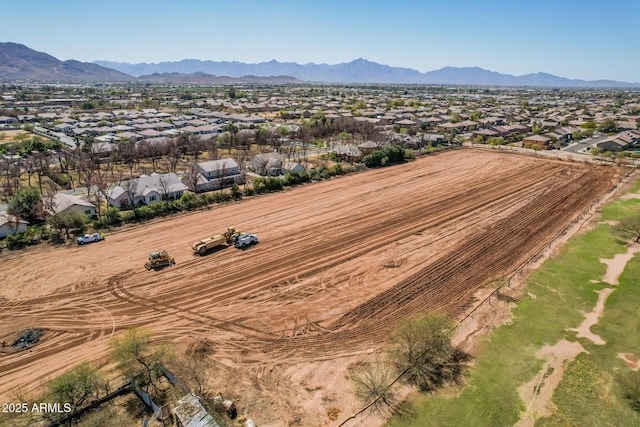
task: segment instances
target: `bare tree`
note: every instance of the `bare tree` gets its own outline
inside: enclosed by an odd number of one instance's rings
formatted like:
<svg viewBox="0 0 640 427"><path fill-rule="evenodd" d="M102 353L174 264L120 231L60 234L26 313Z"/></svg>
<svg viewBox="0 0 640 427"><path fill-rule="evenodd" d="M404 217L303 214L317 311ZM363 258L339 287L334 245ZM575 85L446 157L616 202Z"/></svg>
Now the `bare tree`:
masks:
<svg viewBox="0 0 640 427"><path fill-rule="evenodd" d="M28 181L28 186L31 187L32 185L31 180L32 178L36 173L37 168L34 156L29 156L25 161L23 167L23 168L27 175Z"/></svg>
<svg viewBox="0 0 640 427"><path fill-rule="evenodd" d="M200 175L197 163L195 161L187 172L186 171L185 177L187 181L186 185L192 192L197 193L197 186Z"/></svg>
<svg viewBox="0 0 640 427"><path fill-rule="evenodd" d="M160 191L162 200L166 200L171 186L170 181L167 175L160 175L159 180L158 188Z"/></svg>
<svg viewBox="0 0 640 427"><path fill-rule="evenodd" d="M45 191L42 195L43 206L45 210L52 213L56 212L57 202L56 204L55 196L59 190L59 188L56 183L49 179L48 185Z"/></svg>
<svg viewBox="0 0 640 427"><path fill-rule="evenodd" d="M169 160L169 164L170 168L169 172L175 173L177 165L182 155L182 151L178 143L177 139L172 139L169 143L167 149L167 153Z"/></svg>
<svg viewBox="0 0 640 427"><path fill-rule="evenodd" d="M192 155L194 162L197 162L199 156L202 150L204 145L200 137L196 135L192 135L188 138L188 142L185 148L186 150L186 154Z"/></svg>
<svg viewBox="0 0 640 427"><path fill-rule="evenodd" d="M210 136L204 140L204 142L203 146L208 150L210 159L214 159L214 160L218 158L218 148L217 137L215 136Z"/></svg>
<svg viewBox="0 0 640 427"><path fill-rule="evenodd" d="M356 398L363 404L369 404L368 409L382 417L388 416L392 412L398 407L399 403L392 390L393 373L388 365L378 361L374 363L369 363L352 375L352 380L354 384Z"/></svg>
<svg viewBox="0 0 640 427"><path fill-rule="evenodd" d="M134 143L122 143L118 145L119 156L123 162L129 166L130 176L133 177L133 167L136 162L138 158L138 154Z"/></svg>
<svg viewBox="0 0 640 427"><path fill-rule="evenodd" d="M0 161L0 176L2 179L1 184L2 182L3 198L8 199L14 192L20 188L20 167L16 163L9 161Z"/></svg>
<svg viewBox="0 0 640 427"><path fill-rule="evenodd" d="M407 382L418 387L422 391L432 391L446 384L458 381L466 366L469 356L452 345L449 333L453 326L451 319L446 316L438 314L429 314L419 319L408 321L401 325L393 335L393 358L399 372L401 372Z"/></svg>
<svg viewBox="0 0 640 427"><path fill-rule="evenodd" d="M86 199L89 200L94 190L93 186L95 185L95 179L97 168L97 163L92 159L86 155L82 155L80 161L78 165L78 174L79 184L85 188L86 194Z"/></svg>
<svg viewBox="0 0 640 427"><path fill-rule="evenodd" d="M212 351L210 341L205 339L192 343L187 349L184 356L177 361L178 372L184 377L196 394L200 396L205 396L210 392L209 387L210 380L214 377L211 368L211 364L207 357Z"/></svg>
<svg viewBox="0 0 640 427"><path fill-rule="evenodd" d="M125 191L129 200L129 204L131 207L135 207L135 199L137 191L138 183L138 179L132 179L123 181L120 185Z"/></svg>
<svg viewBox="0 0 640 427"><path fill-rule="evenodd" d="M49 170L51 159L49 155L44 153L37 153L33 157L35 164L35 169L38 181L38 185L41 192L43 191L43 177L49 175Z"/></svg>

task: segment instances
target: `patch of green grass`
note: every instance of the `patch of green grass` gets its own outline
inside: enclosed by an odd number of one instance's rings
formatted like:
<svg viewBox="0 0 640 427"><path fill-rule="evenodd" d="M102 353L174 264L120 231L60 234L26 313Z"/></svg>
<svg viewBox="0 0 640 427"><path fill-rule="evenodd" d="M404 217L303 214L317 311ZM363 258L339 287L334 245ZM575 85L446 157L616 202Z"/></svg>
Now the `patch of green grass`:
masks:
<svg viewBox="0 0 640 427"><path fill-rule="evenodd" d="M614 286L615 290L607 299L604 312L598 323L591 328L592 332L599 335L607 342L606 346L596 346L590 351L597 362L611 371L617 368L623 367L623 362L616 357L610 358L611 354L624 353L631 353L640 356L640 317L637 312L640 305L640 254L635 254L634 258L628 262L624 271L620 277L618 286Z"/></svg>
<svg viewBox="0 0 640 427"><path fill-rule="evenodd" d="M550 418L537 420L536 425L640 425L640 414L633 411L623 398L615 375L627 367L617 356L617 352L629 352L640 356L640 317L635 313L640 305L640 260L638 256L630 263L621 278L619 287L608 299L604 315L592 331L607 341L606 345L598 346L583 338L578 339L575 332L566 330L580 325L584 319L584 313L592 311L598 299L595 291L609 286L603 283L592 283L592 280L600 280L606 271L606 266L599 261L627 251L627 247L615 236L610 233L610 226L602 224L585 234L575 237L556 255L530 276L527 287L528 294L521 298L513 312L513 322L500 327L478 347L478 356L467 377L467 384L455 393L451 390L431 395L413 395L409 402L412 407L410 419L393 418L387 423L387 427L412 426L510 426L517 422L524 406L517 389L530 381L543 366L544 361L534 356L543 345L554 344L563 339L580 342L589 353L580 355L566 366L563 378L555 391L553 401L557 409ZM619 219L640 212L640 200L614 201L602 210L604 219Z"/></svg>
<svg viewBox="0 0 640 427"><path fill-rule="evenodd" d="M569 362L564 371L563 378L554 392L553 401L557 408L550 417L541 419L536 422L536 426L564 426L579 425L602 426L640 426L640 414L632 410L628 404L620 398L612 374L604 369L590 354L581 353L574 361Z"/></svg>
<svg viewBox="0 0 640 427"><path fill-rule="evenodd" d="M628 199L626 200L617 200L606 205L602 210L602 220L619 220L631 216L640 215L640 199Z"/></svg>

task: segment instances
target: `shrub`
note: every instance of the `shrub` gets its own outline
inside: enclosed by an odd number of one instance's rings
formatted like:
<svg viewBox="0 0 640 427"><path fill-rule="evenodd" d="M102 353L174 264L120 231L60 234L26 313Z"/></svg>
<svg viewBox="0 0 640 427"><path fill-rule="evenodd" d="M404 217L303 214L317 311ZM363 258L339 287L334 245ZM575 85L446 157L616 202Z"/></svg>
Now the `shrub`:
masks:
<svg viewBox="0 0 640 427"><path fill-rule="evenodd" d="M149 219L153 217L153 211L147 206L140 206L142 207L135 208L133 209L134 217L135 220L144 220Z"/></svg>
<svg viewBox="0 0 640 427"><path fill-rule="evenodd" d="M231 196L234 200L238 200L242 199L242 193L237 183L234 183L232 187L231 188Z"/></svg>
<svg viewBox="0 0 640 427"><path fill-rule="evenodd" d="M398 145L389 147L380 150L376 150L369 154L363 157L363 162L367 167L372 168L380 167L392 164L403 163L405 160L405 149Z"/></svg>
<svg viewBox="0 0 640 427"><path fill-rule="evenodd" d="M207 195L207 201L210 203L224 203L229 201L233 198L231 194L227 193L215 192L217 193L211 193Z"/></svg>
<svg viewBox="0 0 640 427"><path fill-rule="evenodd" d="M404 159L407 160L412 160L414 157L414 153L413 149L405 149L404 154Z"/></svg>
<svg viewBox="0 0 640 427"><path fill-rule="evenodd" d="M288 186L295 185L311 181L310 175L305 171L291 171L286 173L283 180L283 184Z"/></svg>
<svg viewBox="0 0 640 427"><path fill-rule="evenodd" d="M22 248L29 245L34 245L40 242L43 232L41 227L37 226L29 226L26 232L22 233L17 233L12 235L8 235L5 240L6 245L8 249L13 250Z"/></svg>
<svg viewBox="0 0 640 427"><path fill-rule="evenodd" d="M108 226L113 225L120 225L122 222L122 217L118 208L113 207L109 207L104 215L101 220L103 224Z"/></svg>
<svg viewBox="0 0 640 427"><path fill-rule="evenodd" d="M260 194L265 193L281 191L284 187L283 186L283 182L281 179L272 177L257 177L253 182L253 188L256 194Z"/></svg>
<svg viewBox="0 0 640 427"><path fill-rule="evenodd" d="M184 210L184 205L182 201L178 199L171 202L171 206L173 211L175 212L179 211Z"/></svg>
<svg viewBox="0 0 640 427"><path fill-rule="evenodd" d="M382 150L376 150L371 153L363 157L362 161L366 166L370 168L374 168L383 166L383 162L386 156Z"/></svg>

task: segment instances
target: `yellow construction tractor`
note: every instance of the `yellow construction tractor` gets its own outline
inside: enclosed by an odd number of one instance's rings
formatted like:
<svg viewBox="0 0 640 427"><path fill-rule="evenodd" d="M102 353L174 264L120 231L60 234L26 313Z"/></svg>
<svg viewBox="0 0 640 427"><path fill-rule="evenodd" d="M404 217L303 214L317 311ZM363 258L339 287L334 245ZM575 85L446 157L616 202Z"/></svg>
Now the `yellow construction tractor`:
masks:
<svg viewBox="0 0 640 427"><path fill-rule="evenodd" d="M193 243L192 248L194 252L194 255L205 255L209 250L219 246L228 246L234 243L235 237L241 234L233 227L228 227L228 230L224 234L220 234L205 238L197 242Z"/></svg>
<svg viewBox="0 0 640 427"><path fill-rule="evenodd" d="M145 265L145 269L150 270L155 269L175 264L174 258L169 255L166 250L161 250L159 251L153 252L149 255L149 259Z"/></svg>

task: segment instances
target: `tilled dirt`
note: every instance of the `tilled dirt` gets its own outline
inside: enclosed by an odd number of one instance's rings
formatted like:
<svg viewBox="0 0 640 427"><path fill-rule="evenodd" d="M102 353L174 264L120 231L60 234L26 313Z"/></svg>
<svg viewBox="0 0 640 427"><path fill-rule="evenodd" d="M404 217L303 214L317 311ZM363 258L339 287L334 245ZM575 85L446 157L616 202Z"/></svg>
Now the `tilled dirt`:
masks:
<svg viewBox="0 0 640 427"><path fill-rule="evenodd" d="M155 221L107 235L106 240L85 246L41 247L18 253L1 254L0 339L7 341L29 327L43 328L46 334L36 346L21 352L0 351L0 398L6 401L17 387L31 388L84 360L106 363L109 337L132 326L151 329L156 337L184 347L198 340L208 340L211 360L220 371L219 391L232 390L260 425L325 425L328 411L341 418L356 409L346 377L347 367L379 348L396 322L426 310L439 310L460 316L473 305L475 292L520 265L602 194L608 191L617 178L615 168L466 149L419 159L414 162L309 185L216 208ZM193 256L190 246L196 240L225 231L227 226L258 234L261 243L244 251L229 247L202 257ZM157 271L146 271L143 266L149 252L163 248L175 257L176 265Z"/></svg>

